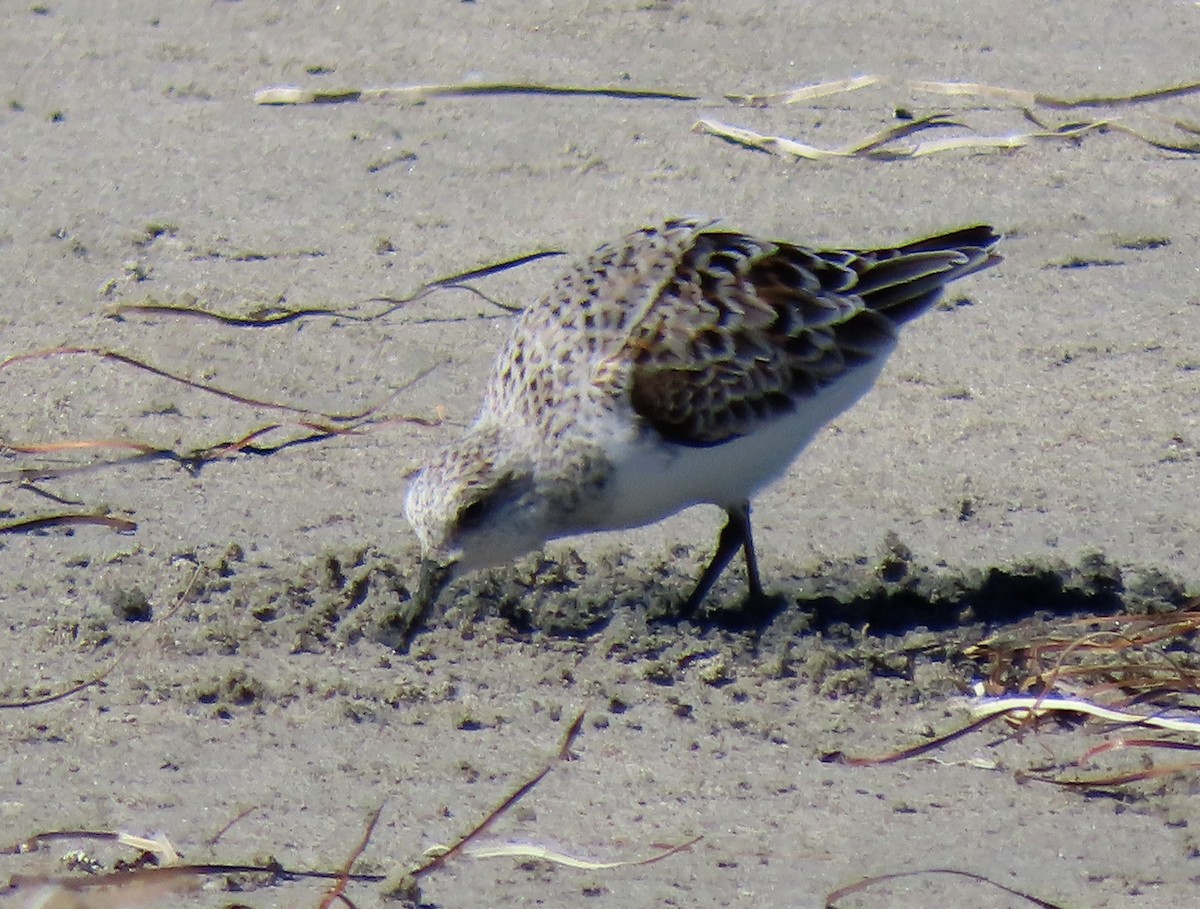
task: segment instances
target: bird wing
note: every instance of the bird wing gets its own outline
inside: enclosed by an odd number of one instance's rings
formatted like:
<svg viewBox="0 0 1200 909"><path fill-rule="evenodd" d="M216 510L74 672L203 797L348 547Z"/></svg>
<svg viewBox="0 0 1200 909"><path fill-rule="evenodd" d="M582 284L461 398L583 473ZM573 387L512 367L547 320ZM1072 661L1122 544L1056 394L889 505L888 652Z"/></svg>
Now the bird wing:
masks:
<svg viewBox="0 0 1200 909"><path fill-rule="evenodd" d="M850 372L888 355L894 347L898 326L931 306L947 282L999 260L990 250L1000 238L988 227L974 227L890 249L819 251L787 243L762 241L737 233L703 229L677 258L674 271L632 326L619 357L632 409L664 437L679 444L710 447L745 435L764 423L790 412Z"/></svg>

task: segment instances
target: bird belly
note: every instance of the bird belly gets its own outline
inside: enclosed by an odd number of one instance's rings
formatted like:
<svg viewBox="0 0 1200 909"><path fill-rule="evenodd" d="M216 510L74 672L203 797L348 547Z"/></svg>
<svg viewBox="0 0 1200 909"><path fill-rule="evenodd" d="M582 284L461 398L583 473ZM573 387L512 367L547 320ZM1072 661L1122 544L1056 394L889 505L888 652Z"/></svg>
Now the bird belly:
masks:
<svg viewBox="0 0 1200 909"><path fill-rule="evenodd" d="M791 463L827 423L855 403L874 383L886 357L855 369L788 412L734 440L710 446L687 446L665 441L655 433L645 433L614 454L612 474L603 491L604 508L595 510L596 530L632 527L655 522L693 505L707 503L725 507L749 500L762 488L784 474Z"/></svg>

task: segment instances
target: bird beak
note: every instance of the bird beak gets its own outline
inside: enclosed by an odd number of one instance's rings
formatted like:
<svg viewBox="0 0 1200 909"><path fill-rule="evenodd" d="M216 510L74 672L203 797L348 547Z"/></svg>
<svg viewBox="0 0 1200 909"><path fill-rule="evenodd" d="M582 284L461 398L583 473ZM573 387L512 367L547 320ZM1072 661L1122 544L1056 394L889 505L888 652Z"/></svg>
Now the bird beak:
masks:
<svg viewBox="0 0 1200 909"><path fill-rule="evenodd" d="M434 559L423 558L419 570L418 588L415 599L415 604L418 608L420 617L427 615L445 586L454 578L456 568L455 563L443 564Z"/></svg>

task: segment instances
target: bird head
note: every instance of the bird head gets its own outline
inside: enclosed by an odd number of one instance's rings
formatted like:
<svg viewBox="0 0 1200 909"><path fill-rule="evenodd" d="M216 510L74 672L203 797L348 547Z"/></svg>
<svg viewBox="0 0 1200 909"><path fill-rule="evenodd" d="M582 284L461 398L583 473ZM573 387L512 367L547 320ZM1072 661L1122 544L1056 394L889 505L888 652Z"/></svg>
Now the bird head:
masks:
<svg viewBox="0 0 1200 909"><path fill-rule="evenodd" d="M405 498L405 512L420 542L422 553L421 583L418 595L426 600L421 606L427 608L448 581L469 571L509 562L541 546L546 541L545 500L537 491L531 459L505 447L498 430L475 430L459 442L442 450L412 480Z"/></svg>

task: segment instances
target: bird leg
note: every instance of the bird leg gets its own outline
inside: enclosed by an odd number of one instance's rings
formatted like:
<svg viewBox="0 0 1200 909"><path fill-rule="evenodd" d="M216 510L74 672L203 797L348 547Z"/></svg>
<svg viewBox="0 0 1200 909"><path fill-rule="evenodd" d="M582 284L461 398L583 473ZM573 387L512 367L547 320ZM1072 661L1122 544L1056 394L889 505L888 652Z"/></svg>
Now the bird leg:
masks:
<svg viewBox="0 0 1200 909"><path fill-rule="evenodd" d="M692 616L739 548L743 550L746 561L750 603L763 602L765 596L761 583L752 537L750 518L750 506L748 500L726 509L727 521L720 533L717 549L682 609L680 614L685 617Z"/></svg>

